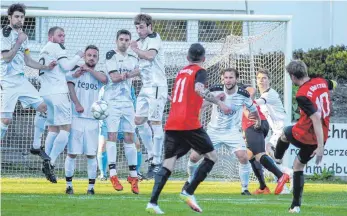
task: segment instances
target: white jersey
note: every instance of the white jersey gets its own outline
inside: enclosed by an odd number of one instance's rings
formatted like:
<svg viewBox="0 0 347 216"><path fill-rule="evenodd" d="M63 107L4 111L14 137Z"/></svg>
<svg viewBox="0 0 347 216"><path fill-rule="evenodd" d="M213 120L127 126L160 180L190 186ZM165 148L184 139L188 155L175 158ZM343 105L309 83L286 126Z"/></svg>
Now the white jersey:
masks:
<svg viewBox="0 0 347 216"><path fill-rule="evenodd" d="M12 60L12 61L8 62L8 63L3 60L3 58L1 58L1 74L0 79L2 80L10 76L17 75L15 74L20 74L24 75L24 63L25 65L24 56L24 52L28 49L27 45L28 43L28 39L22 43L19 49ZM18 33L9 26L5 26L5 27L1 29L1 52L3 52L10 51L14 45L15 45L18 37Z"/></svg>
<svg viewBox="0 0 347 216"><path fill-rule="evenodd" d="M79 67L80 66L77 66L69 72L66 76L66 79L68 83L73 83L75 87L75 89L76 95L81 105L84 109L84 113L80 113L76 112L75 106L73 102L72 105L72 115L75 117L87 118L94 119L94 118L91 111L91 107L94 102L98 100L99 96L99 93L101 89L103 84L98 80L90 73L87 72L77 78L75 78L71 75L77 71Z"/></svg>
<svg viewBox="0 0 347 216"><path fill-rule="evenodd" d="M140 59L139 64L141 75L141 79L144 87L148 87L167 86L167 79L165 73L164 61L165 61L162 41L159 34L155 32L151 33L144 39L139 39L138 41L140 49L144 51L155 50L157 54L152 62L145 59Z"/></svg>
<svg viewBox="0 0 347 216"><path fill-rule="evenodd" d="M41 87L39 92L41 96L56 94L66 93L70 92L68 90L66 79L66 74L59 65L58 65L51 70L40 70L39 72ZM53 61L58 61L63 58L67 58L67 54L64 46L58 43L54 43L49 41L43 48L40 53L40 57L39 62L42 64L47 65Z"/></svg>
<svg viewBox="0 0 347 216"><path fill-rule="evenodd" d="M138 68L138 60L135 56L128 54L125 56L112 50L106 54L106 74L108 78L108 82L105 88L104 92L103 99L109 103L114 104L119 104L119 102L125 102L125 104L132 104L131 89L132 83L132 79L128 79L121 81L117 83L113 83L110 77L110 73L119 73L119 74L131 72L136 68Z"/></svg>
<svg viewBox="0 0 347 216"><path fill-rule="evenodd" d="M224 85L216 85L209 90L214 94L218 94L222 92L226 94L225 100L223 101L228 107L232 109L232 112L229 114L225 114L221 111L217 105L213 104L211 119L208 125L208 129L209 131L227 132L237 129L241 130L241 124L243 109L244 105L250 112L256 111L256 107L251 98L249 94L245 89L235 86L237 89L235 93L231 95L227 95Z"/></svg>
<svg viewBox="0 0 347 216"><path fill-rule="evenodd" d="M267 119L268 122L270 126L273 130L282 130L285 125L285 122L287 118L286 111L285 113L284 107L279 95L274 89L270 88L269 89L262 93L262 94L258 100L264 100L265 104L261 104L260 106L261 110Z"/></svg>

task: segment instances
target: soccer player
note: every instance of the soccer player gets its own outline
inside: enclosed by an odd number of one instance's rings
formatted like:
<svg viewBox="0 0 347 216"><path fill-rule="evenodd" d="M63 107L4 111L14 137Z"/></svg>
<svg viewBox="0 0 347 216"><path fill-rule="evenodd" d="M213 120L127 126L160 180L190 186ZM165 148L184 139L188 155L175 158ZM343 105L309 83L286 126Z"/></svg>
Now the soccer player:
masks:
<svg viewBox="0 0 347 216"><path fill-rule="evenodd" d="M0 79L1 89L1 139L3 139L11 122L17 101L19 100L24 108L31 106L39 112L46 112L47 107L43 100L39 95L37 91L24 76L24 64L32 68L42 70L42 69L49 70L53 69L56 65L56 61L48 62L45 66L33 60L30 55L30 51L28 48L28 37L22 30L25 18L25 6L22 4L12 4L8 9L8 17L10 24L1 29L1 75ZM33 148L36 154L41 156L44 160L48 161L49 157L45 153L39 146L35 145Z"/></svg>
<svg viewBox="0 0 347 216"><path fill-rule="evenodd" d="M271 81L271 76L270 72L266 69L259 69L256 74L257 80L257 84L261 95L260 98L255 101L260 106L261 110L265 115L270 126L272 130L272 134L266 146L266 150L273 158L273 148L275 148L277 141L281 134L287 121L288 117L284 109L284 107L279 95L270 85ZM278 163L278 166L282 172L289 174L292 179L293 170ZM290 190L286 185L281 194L289 194Z"/></svg>
<svg viewBox="0 0 347 216"><path fill-rule="evenodd" d="M81 66L77 66L71 70L71 71L66 77L72 102L72 116L71 133L69 137L67 156L65 160L66 193L67 194L74 194L72 180L74 173L76 156L84 154L87 158L87 170L89 182L87 193L89 195L94 195L94 186L97 175L97 162L96 157L98 146L99 121L94 118L91 109L93 103L98 100L100 90L103 84L107 83L107 76L102 72L96 71L95 67L99 59L99 50L95 45L90 45L85 48L84 55L85 64ZM79 73L84 73L76 78L71 75L76 72Z"/></svg>
<svg viewBox="0 0 347 216"><path fill-rule="evenodd" d="M139 14L134 18L134 23L139 37L138 41L131 41L131 49L139 56L139 64L141 75L143 85L138 96L137 101L135 123L142 141L146 148L148 153L149 168L147 174L149 178L153 178L155 172L159 170L161 164L161 160L163 141L163 134L162 121L164 109L167 99L168 92L167 81L164 65L164 54L162 42L159 33L153 32L152 17L146 14ZM148 119L150 121L153 131L153 139L151 129L147 123L146 123Z"/></svg>
<svg viewBox="0 0 347 216"><path fill-rule="evenodd" d="M299 60L293 60L285 67L294 85L299 86L296 96L296 100L300 109L300 117L297 123L293 126L286 127L278 140L274 155L277 160L281 161L285 152L288 148L290 143L300 149L297 156L294 161L293 168L294 172L293 177L293 200L289 210L290 213L299 213L300 209L304 183L304 178L303 171L307 163L315 156L317 165L321 162L324 150L324 146L328 138L329 125L330 119L330 110L331 102L329 90L333 90L338 85L335 81L323 79L324 78L311 78L308 76L306 64Z"/></svg>
<svg viewBox="0 0 347 216"><path fill-rule="evenodd" d="M65 47L64 48L65 36L64 29L60 27L56 26L50 28L48 32L48 43L41 49L39 62L45 65L50 62L56 61L59 66L55 67L52 71L44 70L39 71L41 87L39 92L47 105L47 119L46 124L48 127L48 133L45 142L45 152L51 157L50 166L44 166L43 171L45 174L47 179L53 183L57 182L54 172L54 165L56 160L67 144L69 138L72 113L71 101L68 86L66 80L66 73L73 69L76 65L76 64L80 59L84 55L82 51L78 51L74 57L70 59L67 58L67 53Z"/></svg>
<svg viewBox="0 0 347 216"><path fill-rule="evenodd" d="M161 214L165 213L159 207L157 202L160 194L169 177L174 168L176 160L186 154L191 148L205 157L197 169L193 179L183 192L179 195L195 212L202 212L195 199L194 192L200 183L205 179L207 175L212 169L217 159L216 152L210 139L199 121L199 113L204 99L217 105L222 112L229 113L230 109L218 99L214 97L212 93L204 87L207 79L207 71L201 67L205 59L205 49L201 44L195 43L190 46L187 57L189 64L178 72L174 85L170 113L165 128L165 137L164 152L165 150L163 165L160 170L155 176L155 180L150 201L147 205L146 211L156 214Z"/></svg>
<svg viewBox="0 0 347 216"><path fill-rule="evenodd" d="M223 84L214 86L210 89L213 93L224 94L224 101L226 105L232 109L232 112L228 114L224 114L216 105L213 105L211 119L207 127L207 133L210 137L214 146L217 148L225 144L236 156L239 162L239 174L241 182L241 195L251 195L248 189L250 170L250 165L248 161L247 148L242 135L241 126L241 120L244 105L251 113L251 115L257 119L256 128L260 127L260 119L256 107L253 103L248 92L244 88L238 87L237 83L238 83L239 74L238 70L232 68L228 68L221 71ZM188 170L189 178L185 185L189 185L202 156L193 151L192 152L188 164Z"/></svg>
<svg viewBox="0 0 347 216"><path fill-rule="evenodd" d="M289 179L289 175L280 171L273 160L265 152L265 137L267 136L269 129L269 125L265 117L257 105L257 109L260 116L261 122L261 127L257 129L254 126L255 122L248 118L249 112L245 109L243 113L242 120L242 129L245 133L245 137L248 149L253 153L253 157L250 161L253 170L261 186L252 194L267 194L271 193L268 187L266 186L262 170L260 165L260 169L254 164L255 160L276 176L278 180L278 184L275 190L275 194L281 193L285 184ZM254 100L255 95L256 91L253 87L247 87L246 89L249 93L252 100Z"/></svg>
<svg viewBox="0 0 347 216"><path fill-rule="evenodd" d="M119 191L123 190L123 187L119 181L116 170L117 154L117 148L116 144L117 140L117 133L121 130L124 134L124 145L125 155L127 159L129 168L129 176L127 180L131 185L132 193L139 194L138 184L138 180L136 168L137 164L137 150L134 142L135 122L134 123L135 115L134 107L131 95L132 78L139 75L138 60L135 56L128 54L127 50L130 44L131 38L131 33L127 30L118 30L116 38L116 49L106 53L106 67L107 75L109 79L108 83L105 87L103 98L108 104L108 109L109 115L106 119L106 121L108 132L108 138L106 144L106 149L111 183L115 190Z"/></svg>

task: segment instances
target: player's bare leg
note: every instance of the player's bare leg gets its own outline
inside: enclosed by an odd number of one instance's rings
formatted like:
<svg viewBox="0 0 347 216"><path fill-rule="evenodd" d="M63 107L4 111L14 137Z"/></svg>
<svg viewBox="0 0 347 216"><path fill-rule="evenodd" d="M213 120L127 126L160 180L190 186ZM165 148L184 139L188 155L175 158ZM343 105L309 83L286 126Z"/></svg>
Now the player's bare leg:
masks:
<svg viewBox="0 0 347 216"><path fill-rule="evenodd" d="M106 145L107 133L105 138L103 135L99 135L99 139L98 154L97 158L98 162L98 164L100 172L100 176L98 177L100 181L106 181L107 179L107 158Z"/></svg>
<svg viewBox="0 0 347 216"><path fill-rule="evenodd" d="M132 184L131 185L131 189L134 194L139 194L138 182L138 178L136 169L137 163L137 150L134 141L134 134L132 133L125 132L124 135L124 149L126 158L127 158L129 170L129 175L127 179L128 183Z"/></svg>
<svg viewBox="0 0 347 216"><path fill-rule="evenodd" d="M250 165L248 159L247 151L245 150L238 150L234 152L236 153L235 154L238 159L239 163L239 174L241 182L242 190L241 194L244 195L251 195L251 194L248 189L249 180L250 170Z"/></svg>
<svg viewBox="0 0 347 216"><path fill-rule="evenodd" d="M153 162L153 146L152 131L148 123L147 122L147 118L143 117L140 117L136 116L135 119L135 125L137 126L139 134L143 143L144 144L147 151L148 157L147 162L148 160L148 168L147 177L149 178L153 178L154 176L153 168L154 170L154 168L152 164Z"/></svg>
<svg viewBox="0 0 347 216"><path fill-rule="evenodd" d="M66 185L66 189L65 193L69 195L75 194L74 193L72 181L74 173L75 167L75 160L77 155L73 154L68 154L65 160L65 173Z"/></svg>
<svg viewBox="0 0 347 216"><path fill-rule="evenodd" d="M117 133L115 132L108 132L108 140L106 143L106 149L108 161L109 170L110 174L110 180L114 189L118 191L122 191L123 189L123 187L120 182L118 178L116 169L117 155L117 147L116 143L117 137Z"/></svg>
<svg viewBox="0 0 347 216"><path fill-rule="evenodd" d="M217 154L215 150L211 151L213 152L209 152L204 155L204 158L195 172L194 176L192 180L186 188L186 189L181 192L180 197L182 200L186 202L193 211L198 212L202 212L202 210L199 206L195 198L194 193L199 184L204 181L208 174L212 169L214 165L217 160Z"/></svg>

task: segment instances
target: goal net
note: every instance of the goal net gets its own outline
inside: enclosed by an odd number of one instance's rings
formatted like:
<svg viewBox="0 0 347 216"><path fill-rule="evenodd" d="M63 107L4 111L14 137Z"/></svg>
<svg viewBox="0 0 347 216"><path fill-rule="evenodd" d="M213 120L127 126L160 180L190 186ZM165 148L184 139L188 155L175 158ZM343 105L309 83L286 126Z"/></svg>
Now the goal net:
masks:
<svg viewBox="0 0 347 216"><path fill-rule="evenodd" d="M190 44L197 42L202 43L206 49L206 60L205 67L208 72L208 86L221 83L220 71L224 68L231 67L237 68L240 72L240 83L251 85L255 85L255 72L260 68L268 68L272 74L272 87L285 99L286 95L291 95L290 88L285 88L285 62L290 58L286 54L289 47L287 38L288 32L287 24L290 18L283 16L225 15L212 16L199 14L152 14L154 21L154 30L160 34L163 41L165 54L165 68L168 79L169 91L170 95L175 77L180 68L187 64L186 55ZM29 47L33 58L37 60L40 49L47 43L47 32L50 27L59 26L65 28L65 46L70 57L90 44L96 45L100 50L100 58L98 68L103 70L106 52L115 48L115 39L117 31L121 29L128 29L132 34L134 40L138 38L133 22L134 13L119 13L65 12L61 14L57 11L28 11L24 27L29 39ZM1 145L1 174L18 177L33 176L42 176L40 158L29 153L33 140L35 111L31 109L23 109L18 102L13 116L13 120ZM208 179L219 180L238 180L238 162L229 149L223 146L218 150L218 161ZM122 143L118 144L117 171L122 178L128 175L128 169ZM185 179L188 155L178 160L173 176L178 179ZM86 177L87 165L85 156L79 156L76 163L75 176ZM39 88L38 71L26 67L25 74L35 87ZM66 150L59 157L56 163L56 172L59 177L64 177L64 161L66 157ZM201 119L205 127L210 119L211 108L207 108L202 113ZM8 24L7 16L2 9L1 22L2 27ZM141 82L138 78L134 83L137 95L141 87ZM167 102L163 122L166 121L170 107ZM141 172L146 172L148 167L146 163L142 163ZM147 159L145 149L142 144L143 160ZM292 106L285 101L286 108ZM44 146L45 135L41 141Z"/></svg>

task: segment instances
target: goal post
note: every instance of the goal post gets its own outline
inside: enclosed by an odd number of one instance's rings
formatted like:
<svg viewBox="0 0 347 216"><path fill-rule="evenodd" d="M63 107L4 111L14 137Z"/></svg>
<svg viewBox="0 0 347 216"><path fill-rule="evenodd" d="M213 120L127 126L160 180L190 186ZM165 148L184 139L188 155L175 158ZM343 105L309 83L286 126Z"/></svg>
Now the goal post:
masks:
<svg viewBox="0 0 347 216"><path fill-rule="evenodd" d="M165 13L150 13L154 21L153 29L161 35L165 57L165 68L168 80L170 94L177 71L187 64L186 55L190 44L197 42L202 43L206 49L206 61L204 67L208 70L209 85L217 84L221 82L219 73L222 68L235 67L240 71L240 81L245 84L252 84L257 69L264 67L269 69L272 74L272 87L277 90L283 99L286 112L291 118L292 94L291 80L285 72L285 67L292 58L291 21L291 16L223 14L187 14ZM47 35L48 29L54 26L59 26L65 29L65 47L70 58L79 50L83 50L89 44L96 45L99 49L100 58L97 68L104 69L105 53L116 47L115 42L116 32L121 29L128 29L132 34L133 40L138 38L133 20L137 13L115 12L65 11L39 10L26 10L26 22L23 29L27 33L29 40L29 47L32 57L37 60L40 50L47 42ZM41 166L39 158L28 153L33 141L35 111L31 109L23 110L18 102L10 127L1 146L1 174L13 176L41 176ZM223 147L216 152L220 155L219 160L209 178L220 180L238 180L238 164L228 148ZM118 144L117 171L124 176L128 174L128 170L122 144ZM179 160L173 176L182 179L186 177L187 155ZM86 176L86 158L78 156L76 167L76 175ZM39 87L38 76L38 71L26 67L25 74L35 87ZM58 176L64 176L64 163L66 152L58 158L56 168ZM208 121L211 108L207 108L202 114L202 121L205 127ZM8 24L6 10L1 8L1 23L2 27ZM141 86L141 81L137 78L134 82L137 94ZM169 103L167 103L163 120L165 124L169 108ZM147 165L143 162L142 171L146 173Z"/></svg>

